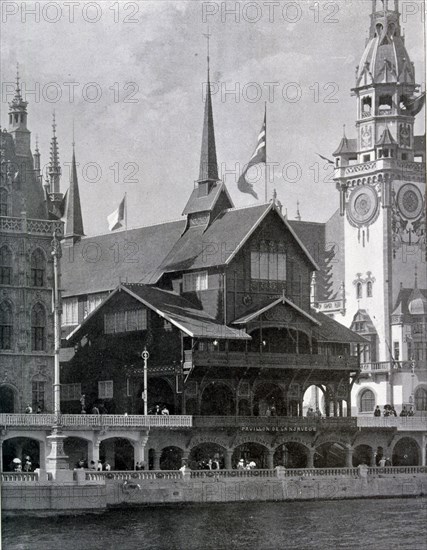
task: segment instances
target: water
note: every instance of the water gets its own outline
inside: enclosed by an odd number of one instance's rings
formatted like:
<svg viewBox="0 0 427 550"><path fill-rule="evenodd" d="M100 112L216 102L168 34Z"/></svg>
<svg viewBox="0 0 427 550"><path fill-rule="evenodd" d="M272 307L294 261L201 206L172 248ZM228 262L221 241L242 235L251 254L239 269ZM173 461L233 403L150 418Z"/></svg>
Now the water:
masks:
<svg viewBox="0 0 427 550"><path fill-rule="evenodd" d="M19 517L4 518L2 540L4 550L147 550L253 550L324 549L427 550L427 498L413 499L396 499L301 502L182 505L112 510L104 513L57 516Z"/></svg>

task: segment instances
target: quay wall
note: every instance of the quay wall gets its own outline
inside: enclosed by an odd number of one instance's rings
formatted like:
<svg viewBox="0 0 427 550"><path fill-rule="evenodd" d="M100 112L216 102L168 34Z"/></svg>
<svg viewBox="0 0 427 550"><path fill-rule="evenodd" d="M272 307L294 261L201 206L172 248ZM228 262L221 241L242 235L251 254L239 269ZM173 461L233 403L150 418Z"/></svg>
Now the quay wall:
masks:
<svg viewBox="0 0 427 550"><path fill-rule="evenodd" d="M200 471L192 472L163 471L94 473L88 471L83 482L80 478L73 484L57 484L45 481L2 481L2 508L4 512L19 510L33 511L48 510L64 511L83 510L104 510L109 507L121 507L178 503L235 502L254 501L281 501L368 498L413 497L427 495L427 468L368 468L364 470L359 468L323 469L322 473L306 470L291 471L263 470L245 472L221 471L217 473Z"/></svg>

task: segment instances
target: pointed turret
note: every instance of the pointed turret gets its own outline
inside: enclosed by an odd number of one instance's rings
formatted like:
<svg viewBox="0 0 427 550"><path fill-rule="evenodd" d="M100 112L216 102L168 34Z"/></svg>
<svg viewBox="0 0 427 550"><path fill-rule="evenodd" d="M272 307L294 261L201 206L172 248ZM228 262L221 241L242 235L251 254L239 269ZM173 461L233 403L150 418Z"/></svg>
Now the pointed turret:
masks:
<svg viewBox="0 0 427 550"><path fill-rule="evenodd" d="M75 154L75 148L73 142L73 152L69 188L67 194L65 214L65 224L64 239L65 243L70 245L81 239L84 235L83 222L80 199L79 192L77 173Z"/></svg>
<svg viewBox="0 0 427 550"><path fill-rule="evenodd" d="M202 141L199 176L196 182L196 186L191 195L183 212L188 218L188 223L187 228L195 225L208 225L223 210L234 207L230 196L224 184L219 180L218 171L214 127L211 92L210 77L209 34L206 35L208 43L207 56L207 82Z"/></svg>
<svg viewBox="0 0 427 550"><path fill-rule="evenodd" d="M28 102L24 101L21 92L19 69L17 64L16 85L14 98L9 104L9 131L14 139L16 152L17 156L30 156L30 133L27 127L27 108Z"/></svg>
<svg viewBox="0 0 427 550"><path fill-rule="evenodd" d="M199 176L198 181L199 185L203 183L213 184L219 180L218 173L215 138L213 117L211 91L209 69L208 67L208 74L206 94L203 129Z"/></svg>
<svg viewBox="0 0 427 550"><path fill-rule="evenodd" d="M56 135L56 121L55 112L53 112L52 129L52 135L50 149L50 161L48 169L49 181L50 189L50 193L56 195L60 193L60 182L61 170L59 162L59 156L58 143Z"/></svg>

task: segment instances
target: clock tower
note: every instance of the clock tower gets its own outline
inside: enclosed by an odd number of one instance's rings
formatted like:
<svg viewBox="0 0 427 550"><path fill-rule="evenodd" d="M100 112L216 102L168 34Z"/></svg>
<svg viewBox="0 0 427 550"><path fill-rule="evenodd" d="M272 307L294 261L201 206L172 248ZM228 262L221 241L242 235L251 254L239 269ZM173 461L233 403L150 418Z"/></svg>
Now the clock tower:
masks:
<svg viewBox="0 0 427 550"><path fill-rule="evenodd" d="M419 87L416 83L414 66L409 57L401 30L398 0L373 0L369 37L359 65L356 70L356 82L352 92L357 104L356 139L351 139L344 135L335 154L335 182L340 195L340 213L344 218L346 312L343 323L366 334L371 343L361 362L389 362L394 359L391 329L391 317L401 286L412 288L414 279L414 272L418 269L419 279L426 282L425 142L425 136L414 136L414 119L423 107L424 97L418 94Z"/></svg>

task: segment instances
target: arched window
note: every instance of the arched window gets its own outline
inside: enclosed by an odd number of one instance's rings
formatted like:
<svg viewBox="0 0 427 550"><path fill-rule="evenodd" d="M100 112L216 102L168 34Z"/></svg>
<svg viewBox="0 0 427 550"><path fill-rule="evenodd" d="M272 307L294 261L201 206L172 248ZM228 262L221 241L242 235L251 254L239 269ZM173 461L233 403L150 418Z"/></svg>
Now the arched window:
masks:
<svg viewBox="0 0 427 550"><path fill-rule="evenodd" d="M32 351L45 351L46 345L46 312L44 306L40 304L36 304L32 310L31 319L32 339L31 337Z"/></svg>
<svg viewBox="0 0 427 550"><path fill-rule="evenodd" d="M4 301L0 304L0 350L8 350L12 349L12 310L11 306L8 302Z"/></svg>
<svg viewBox="0 0 427 550"><path fill-rule="evenodd" d="M9 194L6 188L0 188L0 215L3 216L8 216L9 214L9 207L8 209L9 203Z"/></svg>
<svg viewBox="0 0 427 550"><path fill-rule="evenodd" d="M420 388L416 391L415 396L415 407L417 411L427 411L427 390L423 388Z"/></svg>
<svg viewBox="0 0 427 550"><path fill-rule="evenodd" d="M31 257L31 286L37 287L41 287L45 285L45 281L46 263L45 257L43 253L40 249L36 249L33 253Z"/></svg>
<svg viewBox="0 0 427 550"><path fill-rule="evenodd" d="M372 283L373 282L369 281L367 283L367 297L372 297Z"/></svg>
<svg viewBox="0 0 427 550"><path fill-rule="evenodd" d="M362 297L362 283L358 282L356 285L356 291L357 299L361 299Z"/></svg>
<svg viewBox="0 0 427 550"><path fill-rule="evenodd" d="M362 392L362 393L360 397L360 412L370 412L374 411L375 405L375 396L374 394L371 390L367 389Z"/></svg>
<svg viewBox="0 0 427 550"><path fill-rule="evenodd" d="M10 285L12 281L12 254L9 248L6 245L0 248L0 284L5 285Z"/></svg>

